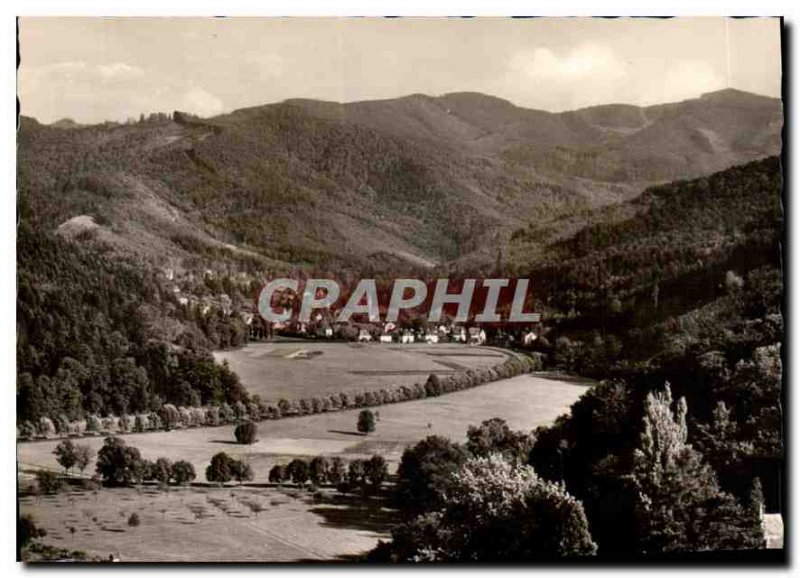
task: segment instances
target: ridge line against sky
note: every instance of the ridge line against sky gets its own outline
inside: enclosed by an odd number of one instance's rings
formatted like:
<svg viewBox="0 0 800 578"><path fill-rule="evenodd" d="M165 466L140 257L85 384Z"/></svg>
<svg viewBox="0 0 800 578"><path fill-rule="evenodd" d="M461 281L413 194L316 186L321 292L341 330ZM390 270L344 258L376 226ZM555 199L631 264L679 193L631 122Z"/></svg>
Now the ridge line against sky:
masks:
<svg viewBox="0 0 800 578"><path fill-rule="evenodd" d="M522 108L559 112L606 104L654 105L681 101L729 87L779 99L781 86L780 20L776 19L734 19L711 17L659 19L544 18L540 19L364 18L20 18L19 27L21 65L17 79L22 113L48 123L67 117L81 123L125 120L152 112L180 110L206 116L297 98L345 103L396 98L416 94L441 95L456 92L477 92L502 98Z"/></svg>
<svg viewBox="0 0 800 578"><path fill-rule="evenodd" d="M471 91L458 91L437 95L414 93L382 99L361 100L345 102L331 101L301 97L293 97L278 101L250 105L230 110L226 110L216 114L200 117L205 119L209 119L251 109L278 105L286 103L290 104L294 101L302 101L315 102L343 106L400 100L417 96L427 98L435 99L462 94L471 94L478 95L487 99L494 99L506 101L516 108L523 110L553 114L571 113L598 107L632 106L639 108L676 104L690 100L697 100L707 95L732 90L754 97L779 100L780 96L776 97L735 89L722 88L718 90L692 96L680 100L655 103L648 105L640 105L618 102L600 103L568 110L555 112L521 106L500 97L490 94ZM85 126L108 123L118 123L138 120L139 116L131 116L126 119L107 119L95 122L76 123ZM45 124L53 124L62 121L76 122L74 118L68 117L61 117L45 123L36 117L23 112L22 116L34 119ZM176 111L183 112L190 112L186 110L176 109L164 109L162 110L141 111L146 116L152 113L160 113L171 114Z"/></svg>

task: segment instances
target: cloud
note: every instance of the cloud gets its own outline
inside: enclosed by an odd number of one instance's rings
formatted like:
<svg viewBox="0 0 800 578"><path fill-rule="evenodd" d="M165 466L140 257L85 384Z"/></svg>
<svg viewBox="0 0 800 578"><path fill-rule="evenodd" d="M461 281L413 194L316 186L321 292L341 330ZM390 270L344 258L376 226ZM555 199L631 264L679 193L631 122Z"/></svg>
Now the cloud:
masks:
<svg viewBox="0 0 800 578"><path fill-rule="evenodd" d="M499 81L506 94L525 95L518 99L523 106L531 106L555 111L571 109L619 100L629 84L629 65L608 47L594 43L585 43L566 53L559 54L544 46L515 52L507 62L503 76Z"/></svg>
<svg viewBox="0 0 800 578"><path fill-rule="evenodd" d="M146 69L121 61L91 63L80 60L66 60L40 66L21 65L19 91L23 113L37 117L41 122L50 122L66 116L81 122L99 122L105 120L124 120L128 118L138 118L141 113L162 112L181 110L206 117L219 114L225 110L221 99L203 88L189 84L184 79L172 78L166 81Z"/></svg>
<svg viewBox="0 0 800 578"><path fill-rule="evenodd" d="M569 53L562 56L557 55L547 48L540 47L515 53L508 63L508 67L511 71L534 80L565 81L572 82L596 77L617 78L625 76L626 68L624 61L617 57L611 49L595 44L583 44Z"/></svg>
<svg viewBox="0 0 800 578"><path fill-rule="evenodd" d="M638 58L624 59L608 47L594 43L585 43L568 52L560 54L543 47L515 52L507 62L504 76L500 82L506 94L524 95L519 100L521 105L555 111L560 111L608 103L626 103L644 105L678 101L697 97L702 93L726 87L726 81L708 60L688 58Z"/></svg>
<svg viewBox="0 0 800 578"><path fill-rule="evenodd" d="M203 89L198 87L193 87L186 91L181 98L181 107L184 111L206 117L220 114L224 109L224 104L220 99Z"/></svg>
<svg viewBox="0 0 800 578"><path fill-rule="evenodd" d="M115 62L108 64L102 64L97 66L97 71L102 78L109 80L118 80L135 78L144 74L144 71L138 67L132 66L123 62Z"/></svg>

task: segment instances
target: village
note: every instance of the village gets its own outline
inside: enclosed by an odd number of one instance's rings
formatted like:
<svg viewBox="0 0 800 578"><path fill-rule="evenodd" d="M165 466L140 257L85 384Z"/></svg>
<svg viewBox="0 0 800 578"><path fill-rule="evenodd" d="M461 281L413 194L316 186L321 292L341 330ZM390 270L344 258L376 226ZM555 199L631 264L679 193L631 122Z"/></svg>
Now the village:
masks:
<svg viewBox="0 0 800 578"><path fill-rule="evenodd" d="M484 323L476 321L481 316L473 316L471 321L459 322L446 312L442 313L440 323L431 322L424 312L410 307L394 315L386 314L386 308L381 308L385 318L396 317L395 321L381 321L379 316L357 313L341 321L342 315L322 297L306 315L304 302L298 315L284 315L282 320L266 321L254 299L246 297L258 280L245 273L232 274L205 269L201 275L193 272L176 273L174 269L166 268L161 271L176 302L187 314L202 317L218 316L224 319L238 319L246 328L248 340L257 341L278 337L319 340L334 340L364 343L430 344L443 343L457 343L477 346L488 345L533 349L538 337L542 332L541 316L537 313L525 314L530 321L516 324ZM296 299L294 295L282 301L288 311ZM447 298L460 298L459 294L448 294ZM221 290L226 286L233 296ZM498 297L496 293L492 301L497 302Z"/></svg>

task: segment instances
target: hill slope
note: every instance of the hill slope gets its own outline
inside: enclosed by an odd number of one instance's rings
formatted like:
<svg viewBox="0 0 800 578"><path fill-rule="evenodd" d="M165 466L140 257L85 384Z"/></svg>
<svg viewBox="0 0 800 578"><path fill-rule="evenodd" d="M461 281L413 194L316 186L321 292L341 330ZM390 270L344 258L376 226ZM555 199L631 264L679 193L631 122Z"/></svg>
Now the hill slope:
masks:
<svg viewBox="0 0 800 578"><path fill-rule="evenodd" d="M91 236L160 265L191 268L225 260L236 269L265 269L308 265L335 270L424 267L487 251L487 246L503 244L509 232L529 222L556 219L633 197L650 183L699 175L779 152L782 117L780 101L734 91L724 91L681 103L643 108L613 105L557 114L520 108L504 100L476 93L458 93L435 97L416 95L390 100L344 104L299 100L241 110L205 121L184 114L158 115L130 125L45 126L23 117L19 132L19 187L23 216L52 231L74 217L92 217Z"/></svg>

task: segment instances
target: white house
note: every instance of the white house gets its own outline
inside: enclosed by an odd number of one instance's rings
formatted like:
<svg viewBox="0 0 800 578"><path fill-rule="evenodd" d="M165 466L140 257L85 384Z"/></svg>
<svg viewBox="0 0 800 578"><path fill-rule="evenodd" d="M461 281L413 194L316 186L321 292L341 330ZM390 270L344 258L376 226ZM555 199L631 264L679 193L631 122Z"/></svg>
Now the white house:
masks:
<svg viewBox="0 0 800 578"><path fill-rule="evenodd" d="M530 346L534 343L538 336L533 332L531 331L527 331L523 336L523 342L525 346Z"/></svg>
<svg viewBox="0 0 800 578"><path fill-rule="evenodd" d="M486 340L486 334L484 330L479 328L474 327L469 329L469 345L481 345L485 344Z"/></svg>

